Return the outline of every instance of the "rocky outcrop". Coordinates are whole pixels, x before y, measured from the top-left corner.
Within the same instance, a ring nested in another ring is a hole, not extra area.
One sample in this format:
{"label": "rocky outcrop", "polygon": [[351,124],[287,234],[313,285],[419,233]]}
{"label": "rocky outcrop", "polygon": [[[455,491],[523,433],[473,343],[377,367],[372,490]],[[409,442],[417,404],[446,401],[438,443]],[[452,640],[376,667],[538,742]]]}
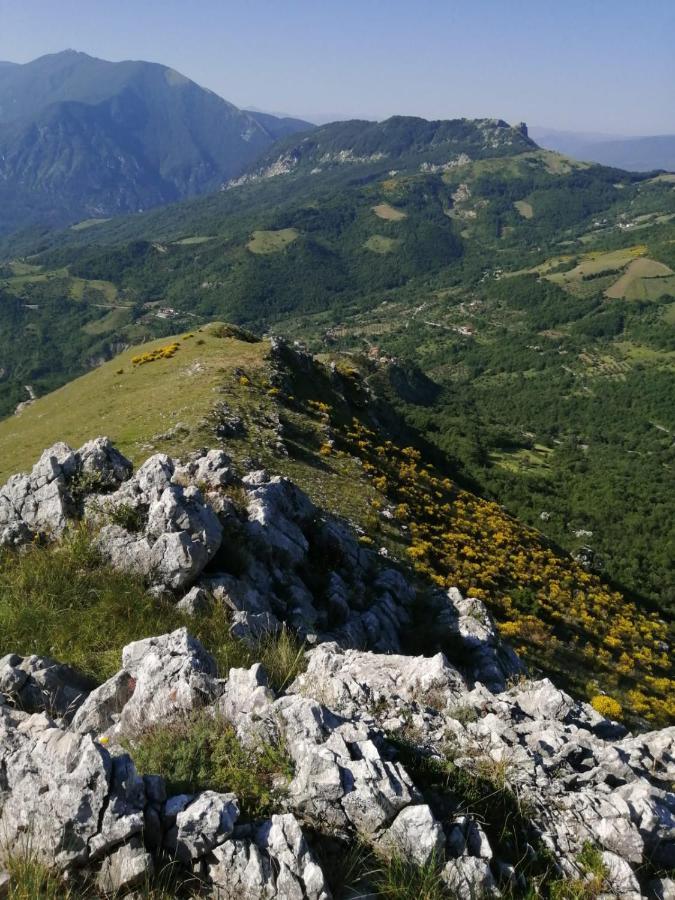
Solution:
{"label": "rocky outcrop", "polygon": [[[262,665],[232,669],[220,678],[213,658],[185,627],[126,645],[118,673],[96,688],[67,666],[46,658],[9,655],[0,660],[0,834],[15,853],[29,843],[32,853],[73,877],[83,868],[106,894],[129,894],[167,857],[198,878],[205,893],[222,898],[328,898],[331,890],[320,852],[326,840],[345,848],[359,840],[381,858],[399,857],[414,865],[434,864],[449,896],[470,897],[524,892],[523,858],[530,869],[545,865],[548,878],[588,879],[583,856],[592,848],[603,895],[628,899],[672,894],[668,872],[675,864],[675,728],[635,736],[543,679],[531,680],[514,653],[502,644],[484,604],[453,589],[425,588],[359,541],[352,528],[319,510],[293,482],[257,470],[239,479],[223,451],[196,454],[182,465],[159,453],[134,473],[104,438],[75,451],[60,444],[45,453],[30,475],[11,480],[0,492],[3,540],[12,544],[31,536],[55,537],[80,513],[96,530],[100,551],[114,566],[145,575],[150,589],[172,596],[183,613],[197,617],[217,604],[229,613],[232,633],[255,650],[261,638],[291,627],[306,641],[306,668],[282,693],[275,692]],[[199,709],[217,729],[227,724],[248,753],[268,744],[286,753],[293,774],[268,820],[245,820],[237,793],[211,790],[170,796],[161,777],[139,775],[125,749],[153,725],[188,719]],[[421,608],[431,638],[429,655],[410,654],[408,636]],[[221,565],[220,548],[238,553],[234,572]]]}
{"label": "rocky outcrop", "polygon": [[98,438],[87,443],[78,451],[73,451],[66,443],[58,443],[44,452],[29,474],[13,476],[0,490],[0,545],[19,545],[40,536],[57,537],[62,534],[68,523],[68,519],[77,513],[81,492],[114,488],[131,474],[131,465],[112,445],[108,438]]}

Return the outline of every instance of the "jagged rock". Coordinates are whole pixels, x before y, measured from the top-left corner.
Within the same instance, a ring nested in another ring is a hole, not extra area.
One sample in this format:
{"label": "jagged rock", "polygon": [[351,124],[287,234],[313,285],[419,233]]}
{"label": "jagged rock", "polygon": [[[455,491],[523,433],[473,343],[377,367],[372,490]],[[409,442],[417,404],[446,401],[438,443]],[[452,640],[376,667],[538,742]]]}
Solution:
{"label": "jagged rock", "polygon": [[217,704],[218,711],[227,720],[236,724],[245,719],[258,718],[267,713],[274,699],[274,694],[269,687],[266,673],[261,664],[255,664],[249,669],[232,668],[228,674],[228,678]]}
{"label": "jagged rock", "polygon": [[90,693],[73,718],[70,726],[71,730],[84,734],[89,733],[100,734],[106,731],[116,724],[125,705],[133,694],[136,684],[130,673],[125,670],[121,670],[97,688]]}
{"label": "jagged rock", "polygon": [[190,865],[203,858],[231,835],[235,824],[239,816],[239,806],[235,794],[221,794],[211,791],[205,791],[184,805],[176,815],[175,824],[168,832],[165,838],[165,846],[183,862]]}
{"label": "jagged rock", "polygon": [[97,539],[97,545],[105,558],[116,568],[144,575],[157,584],[173,590],[181,588],[193,581],[219,549],[223,530],[217,515],[205,502],[198,488],[191,484],[186,487],[172,483],[175,471],[174,462],[164,454],[157,454],[148,459],[130,479],[116,492],[88,503],[88,515],[100,524],[110,517],[133,518],[133,524],[103,524]]}
{"label": "jagged rock", "polygon": [[93,683],[67,666],[45,657],[31,656],[23,658],[15,654],[11,654],[0,660],[0,695],[19,709],[28,712],[48,711],[53,716],[71,718],[92,689]]}
{"label": "jagged rock", "polygon": [[449,854],[455,857],[466,856],[478,857],[488,860],[492,859],[493,853],[487,837],[485,833],[478,822],[470,816],[465,815],[457,818],[450,827],[447,837],[447,849]]}
{"label": "jagged rock", "polygon": [[174,715],[187,713],[214,700],[220,689],[216,678],[217,670],[215,661],[205,650],[200,642],[190,636],[184,627],[169,634],[136,642],[126,646],[123,651],[123,667],[135,683],[132,695],[122,709],[117,729],[122,733],[132,734],[140,728],[168,718]]}
{"label": "jagged rock", "polygon": [[491,691],[498,692],[504,690],[508,679],[525,674],[525,667],[512,650],[500,642],[495,624],[484,603],[476,598],[464,598],[458,589],[454,587],[448,590],[446,594],[439,592],[435,594],[435,604],[437,611],[437,627],[460,644],[464,658],[463,666],[473,681],[485,684]]}
{"label": "jagged rock", "polygon": [[0,705],[0,829],[4,845],[19,848],[28,840],[31,853],[47,864],[63,869],[82,866],[94,859],[104,857],[112,848],[142,832],[145,800],[142,778],[138,780],[128,756],[112,761],[107,751],[90,737],[62,731],[44,714],[26,715],[12,712]]}
{"label": "jagged rock", "polygon": [[625,860],[613,853],[606,851],[601,854],[606,874],[604,880],[610,896],[624,900],[640,900],[642,895],[639,883],[630,866]]}
{"label": "jagged rock", "polygon": [[66,528],[69,520],[78,510],[78,494],[83,488],[105,490],[115,487],[129,475],[132,466],[113,446],[108,438],[101,437],[87,443],[77,452],[61,441],[44,451],[29,474],[14,475],[0,490],[0,545],[16,546],[29,541],[39,534],[53,539],[59,537]]}
{"label": "jagged rock", "polygon": [[193,616],[207,612],[211,606],[207,593],[201,588],[195,586],[189,590],[185,596],[176,604],[176,608],[186,615]]}
{"label": "jagged rock", "polygon": [[127,844],[123,845],[103,861],[97,880],[97,885],[102,892],[109,895],[117,896],[131,890],[142,883],[152,875],[154,868],[152,856],[143,849],[142,842],[138,839],[133,839]]}
{"label": "jagged rock", "polygon": [[89,477],[92,484],[97,486],[98,490],[115,488],[130,477],[133,469],[132,464],[115,448],[107,437],[99,437],[84,444],[77,452],[81,474]]}
{"label": "jagged rock", "polygon": [[459,900],[473,900],[478,897],[500,896],[488,861],[477,857],[465,856],[460,858],[448,861],[442,871],[441,877],[444,882],[453,893],[451,894]]}
{"label": "jagged rock", "polygon": [[445,836],[442,828],[427,805],[416,805],[407,807],[400,812],[392,824],[385,832],[378,842],[384,850],[422,867],[432,859],[438,860],[442,858],[445,845]]}
{"label": "jagged rock", "polygon": [[191,483],[203,490],[213,490],[232,483],[236,478],[231,466],[231,460],[223,450],[213,449],[205,453],[196,454],[186,464],[176,466],[174,480],[187,485]]}
{"label": "jagged rock", "polygon": [[648,886],[650,891],[650,896],[657,900],[675,900],[675,879],[666,877],[654,879],[650,881]]}
{"label": "jagged rock", "polygon": [[213,886],[210,895],[224,900],[306,900],[329,900],[330,896],[322,871],[310,851],[299,824],[292,814],[274,816],[258,828],[251,840],[230,840],[215,849],[213,855],[215,861],[208,866],[208,876]]}
{"label": "jagged rock", "polygon": [[249,490],[248,507],[248,532],[251,537],[263,545],[281,554],[292,563],[298,563],[303,560],[309,549],[308,542],[298,523],[309,524],[316,515],[317,511],[307,496],[288,479],[277,476],[269,478],[264,472],[252,473],[243,479],[244,484]]}
{"label": "jagged rock", "polygon": [[395,709],[397,699],[407,704],[415,702],[421,705],[432,703],[445,707],[454,702],[467,689],[461,675],[449,665],[442,653],[430,658],[379,654],[342,649],[334,643],[325,643],[311,651],[306,672],[297,678],[290,690],[297,692],[313,694],[319,684],[322,688],[321,701],[344,716],[351,716],[358,710]]}

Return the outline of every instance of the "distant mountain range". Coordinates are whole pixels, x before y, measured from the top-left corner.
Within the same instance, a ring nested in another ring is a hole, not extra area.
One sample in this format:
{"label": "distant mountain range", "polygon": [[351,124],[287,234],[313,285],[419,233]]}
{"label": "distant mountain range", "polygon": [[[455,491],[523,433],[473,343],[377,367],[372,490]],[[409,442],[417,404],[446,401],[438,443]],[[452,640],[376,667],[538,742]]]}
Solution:
{"label": "distant mountain range", "polygon": [[532,127],[530,133],[540,146],[566,154],[577,159],[594,162],[631,171],[649,171],[658,170],[675,171],[675,135],[664,135],[637,137],[623,137],[598,134],[579,133]]}
{"label": "distant mountain range", "polygon": [[35,224],[63,225],[83,218],[102,217],[145,209],[212,190],[243,171],[277,139],[314,126],[304,121],[241,110],[172,69],[145,61],[108,62],[72,50],[45,56],[24,65],[0,62],[0,233]]}

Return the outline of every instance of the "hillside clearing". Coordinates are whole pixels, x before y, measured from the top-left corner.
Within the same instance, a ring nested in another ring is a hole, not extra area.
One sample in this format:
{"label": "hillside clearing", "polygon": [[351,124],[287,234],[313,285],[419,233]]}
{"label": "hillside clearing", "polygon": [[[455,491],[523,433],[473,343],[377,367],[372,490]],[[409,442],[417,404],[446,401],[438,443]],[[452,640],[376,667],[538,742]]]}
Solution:
{"label": "hillside clearing", "polygon": [[531,219],[534,215],[534,211],[532,205],[528,202],[524,200],[519,200],[514,202],[514,206],[521,216],[526,219]]}
{"label": "hillside clearing", "polygon": [[675,293],[675,274],[667,265],[648,258],[640,258],[631,262],[623,275],[605,291],[606,296],[614,299],[623,298],[629,300],[654,300],[668,293]]}
{"label": "hillside clearing", "polygon": [[386,254],[391,252],[398,245],[399,241],[383,235],[375,234],[368,238],[364,245],[367,249],[379,254]]}
{"label": "hillside clearing", "polygon": [[246,246],[249,251],[256,254],[264,255],[278,252],[284,249],[299,237],[299,232],[294,228],[287,228],[278,230],[257,230],[253,232],[250,240]]}
{"label": "hillside clearing", "polygon": [[387,221],[400,221],[406,218],[407,214],[385,202],[372,207],[372,210],[378,218]]}
{"label": "hillside clearing", "polygon": [[[249,371],[261,368],[267,345],[216,337],[205,330],[188,339],[177,338],[179,349],[173,358],[161,359],[148,365],[133,367],[132,358],[139,353],[138,348],[127,351],[93,371],[40,398],[18,416],[12,416],[0,422],[0,484],[12,474],[25,468],[39,457],[43,449],[60,440],[77,447],[98,434],[107,434],[136,465],[153,452],[147,442],[155,435],[174,431],[173,437],[159,443],[157,449],[178,454],[201,444],[199,437],[201,422],[215,402],[215,393],[223,381],[223,371],[240,367]],[[142,345],[142,351],[147,353],[171,342],[165,338]],[[184,429],[176,428],[177,423],[184,425]]]}

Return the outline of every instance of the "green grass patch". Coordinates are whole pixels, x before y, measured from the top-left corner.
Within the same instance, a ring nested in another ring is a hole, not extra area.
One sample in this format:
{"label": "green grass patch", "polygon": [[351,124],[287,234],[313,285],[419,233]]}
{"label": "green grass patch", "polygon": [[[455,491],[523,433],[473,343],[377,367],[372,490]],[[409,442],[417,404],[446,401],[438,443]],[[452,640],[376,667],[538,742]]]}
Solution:
{"label": "green grass patch", "polygon": [[[225,374],[240,366],[251,374],[264,366],[267,352],[267,345],[221,336],[212,330],[205,329],[193,339],[183,341],[181,334],[174,338],[180,345],[180,352],[173,358],[159,360],[150,365],[133,368],[132,359],[139,352],[137,347],[125,352],[94,370],[36,401],[17,419],[11,417],[0,422],[0,484],[13,473],[24,470],[37,460],[44,449],[61,439],[76,447],[100,433],[108,435],[120,450],[137,465],[149,456],[148,443],[155,436],[181,421],[187,428],[173,439],[162,442],[157,449],[179,456],[206,444],[203,423],[215,402]],[[242,389],[237,394],[240,406],[254,408],[256,396]],[[149,353],[167,344],[171,339],[165,338],[142,345],[143,352]]]}
{"label": "green grass patch", "polygon": [[196,235],[194,236],[186,237],[172,242],[173,244],[181,246],[189,246],[198,245],[209,241],[213,239],[213,236],[201,235]]}
{"label": "green grass patch", "polygon": [[606,296],[614,299],[623,298],[629,300],[656,300],[665,295],[675,295],[675,275],[669,267],[657,261],[646,258],[640,258],[632,261],[623,275],[610,286],[605,292]]}
{"label": "green grass patch", "polygon": [[282,691],[305,667],[304,647],[290,631],[284,630],[278,635],[265,638],[254,648],[230,636],[230,618],[224,607],[215,604],[211,612],[190,617],[179,614],[171,600],[149,596],[141,578],[116,571],[105,565],[93,545],[87,531],[82,527],[70,532],[61,543],[49,546],[32,545],[20,552],[8,550],[0,551],[0,633],[3,637],[0,652],[46,655],[68,664],[97,681],[103,681],[120,669],[122,648],[133,641],[166,633],[185,625],[215,657],[221,678],[233,667],[247,667],[256,662],[263,662],[273,687]]}
{"label": "green grass patch", "polygon": [[283,747],[261,742],[253,749],[241,746],[232,724],[203,710],[195,714],[151,728],[129,739],[126,746],[141,773],[161,775],[166,779],[169,794],[194,793],[204,790],[235,793],[240,803],[242,817],[253,820],[267,817],[278,811],[285,787],[293,776],[293,765]]}
{"label": "green grass patch", "polygon": [[365,241],[364,246],[371,251],[380,254],[387,254],[393,251],[399,243],[399,241],[383,235],[376,234],[371,236]]}
{"label": "green grass patch", "polygon": [[82,231],[103,223],[110,221],[110,218],[96,218],[92,217],[70,226],[70,229],[74,231]]}
{"label": "green grass patch", "polygon": [[123,308],[117,308],[104,315],[99,319],[89,322],[82,327],[82,331],[88,335],[95,336],[116,332],[120,330],[131,321],[131,315],[130,310]]}
{"label": "green grass patch", "polygon": [[253,253],[262,255],[280,252],[298,238],[299,232],[294,228],[288,228],[276,230],[258,230],[253,232],[250,240],[247,245],[247,249]]}

